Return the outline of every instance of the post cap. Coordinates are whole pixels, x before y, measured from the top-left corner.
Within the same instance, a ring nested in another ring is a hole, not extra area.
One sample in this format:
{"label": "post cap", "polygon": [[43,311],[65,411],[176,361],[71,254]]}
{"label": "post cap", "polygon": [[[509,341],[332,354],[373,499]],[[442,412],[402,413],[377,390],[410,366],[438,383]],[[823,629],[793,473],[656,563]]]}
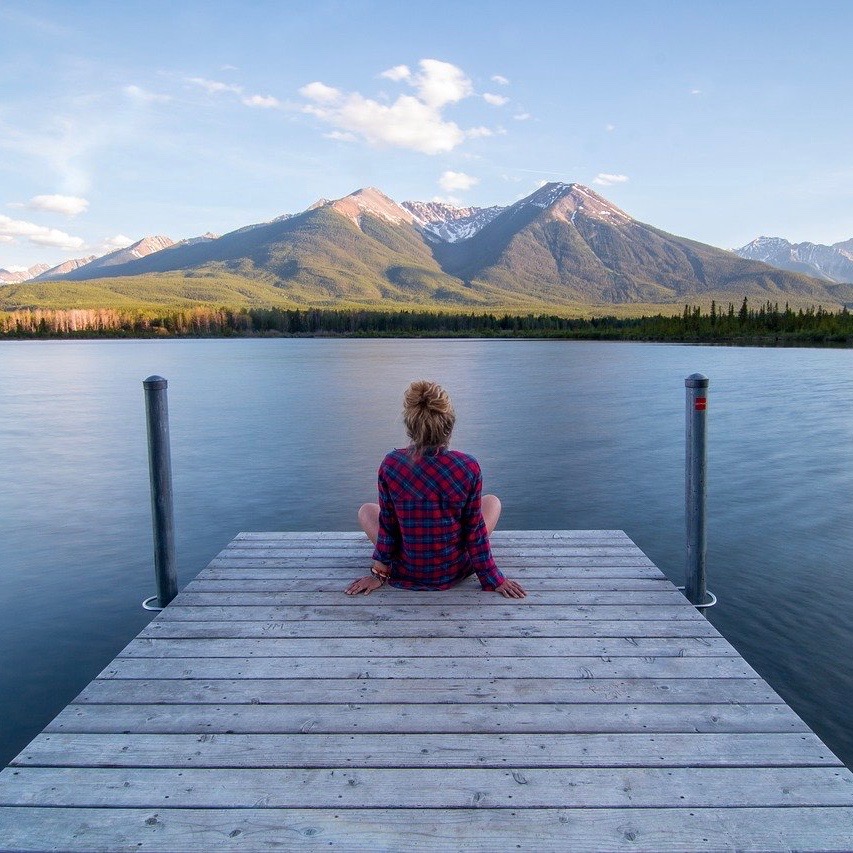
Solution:
{"label": "post cap", "polygon": [[154,375],[147,377],[143,382],[143,384],[146,389],[153,389],[158,390],[167,388],[168,383],[166,379],[160,376]]}
{"label": "post cap", "polygon": [[685,379],[685,386],[688,388],[707,388],[709,384],[709,379],[705,376],[699,373],[694,373]]}

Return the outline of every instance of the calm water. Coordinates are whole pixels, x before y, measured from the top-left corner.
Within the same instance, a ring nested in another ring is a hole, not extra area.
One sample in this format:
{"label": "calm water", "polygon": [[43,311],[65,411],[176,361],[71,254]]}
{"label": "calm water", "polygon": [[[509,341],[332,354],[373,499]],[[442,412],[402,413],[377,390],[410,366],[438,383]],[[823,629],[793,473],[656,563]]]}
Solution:
{"label": "calm water", "polygon": [[623,528],[669,576],[681,583],[683,560],[683,378],[697,370],[709,376],[709,586],[721,600],[709,617],[749,661],[849,765],[853,765],[853,670],[853,522],[853,351],[746,349],[571,342],[219,340],[215,341],[0,342],[0,765],[6,764],[150,619],[139,603],[154,592],[142,379],[155,372],[168,377],[181,584],[188,582],[239,530],[355,529],[355,507],[374,496],[375,469],[385,451],[404,442],[399,410],[402,391],[411,378],[432,377],[450,389],[459,415],[454,444],[475,454],[483,466],[487,489],[501,494],[506,528]]}

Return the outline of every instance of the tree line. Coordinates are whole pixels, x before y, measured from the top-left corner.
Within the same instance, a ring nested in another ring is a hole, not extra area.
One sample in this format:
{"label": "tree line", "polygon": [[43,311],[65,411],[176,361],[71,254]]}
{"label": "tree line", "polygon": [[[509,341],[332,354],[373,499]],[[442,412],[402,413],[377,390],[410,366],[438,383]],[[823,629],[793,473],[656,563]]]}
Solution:
{"label": "tree line", "polygon": [[738,308],[732,303],[721,309],[713,301],[708,311],[688,304],[680,314],[635,317],[568,318],[550,314],[470,313],[421,310],[244,308],[236,310],[203,306],[183,309],[27,309],[0,313],[0,336],[7,338],[107,338],[276,336],[417,337],[512,337],[649,341],[826,345],[853,346],[853,315],[845,308],[830,312],[819,306],[795,310],[768,301],[754,309],[745,298]]}

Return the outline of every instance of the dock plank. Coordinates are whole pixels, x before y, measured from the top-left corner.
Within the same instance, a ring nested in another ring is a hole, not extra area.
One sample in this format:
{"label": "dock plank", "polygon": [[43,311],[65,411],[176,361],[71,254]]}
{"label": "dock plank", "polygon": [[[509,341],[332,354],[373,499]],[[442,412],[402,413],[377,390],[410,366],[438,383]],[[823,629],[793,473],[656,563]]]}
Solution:
{"label": "dock plank", "polygon": [[480,590],[475,577],[443,593],[383,588],[370,596],[346,597],[344,586],[369,568],[372,548],[363,533],[240,533],[0,774],[0,850],[203,850],[304,848],[474,850],[588,850],[853,849],[853,775],[622,531],[603,531],[497,531],[492,540],[497,563],[528,587],[529,597],[517,602]]}

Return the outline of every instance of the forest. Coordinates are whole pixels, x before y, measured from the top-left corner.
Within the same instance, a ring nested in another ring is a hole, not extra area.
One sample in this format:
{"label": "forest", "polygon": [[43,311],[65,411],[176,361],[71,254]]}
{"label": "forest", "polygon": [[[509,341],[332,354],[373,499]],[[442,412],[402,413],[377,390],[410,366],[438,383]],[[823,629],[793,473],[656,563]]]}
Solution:
{"label": "forest", "polygon": [[418,310],[241,308],[237,309],[198,307],[179,309],[28,309],[0,313],[0,339],[145,338],[287,336],[541,338],[766,345],[853,346],[853,316],[846,307],[834,312],[818,307],[794,310],[768,301],[754,309],[745,298],[738,308],[732,302],[722,309],[712,302],[708,310],[686,304],[681,314],[620,318],[609,316],[584,319],[545,314],[476,313]]}

